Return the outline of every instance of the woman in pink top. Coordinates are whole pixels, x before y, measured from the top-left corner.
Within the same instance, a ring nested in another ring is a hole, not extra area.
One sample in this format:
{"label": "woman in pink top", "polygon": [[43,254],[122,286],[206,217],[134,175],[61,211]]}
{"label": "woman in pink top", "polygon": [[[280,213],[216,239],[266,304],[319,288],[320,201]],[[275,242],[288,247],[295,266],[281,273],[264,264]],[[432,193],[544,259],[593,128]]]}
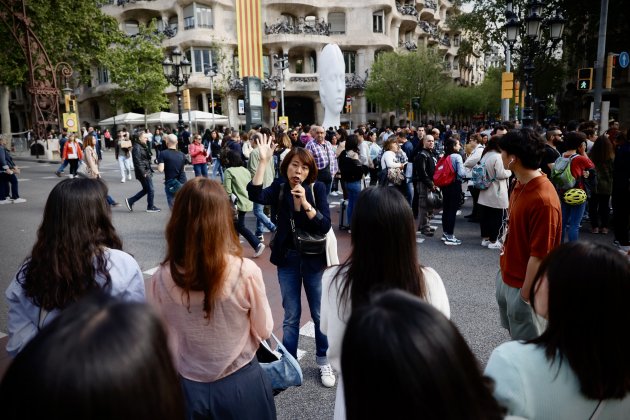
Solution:
{"label": "woman in pink top", "polygon": [[170,345],[181,378],[187,406],[187,418],[275,419],[276,415],[271,386],[255,358],[260,341],[269,337],[274,326],[261,271],[255,263],[242,257],[242,249],[232,223],[232,212],[228,198],[221,184],[202,177],[197,177],[187,182],[179,191],[166,229],[167,251],[165,260],[150,280],[148,297],[162,315],[168,328]]}
{"label": "woman in pink top", "polygon": [[193,143],[188,146],[191,159],[193,166],[194,172],[196,177],[202,176],[206,178],[208,177],[207,162],[208,152],[204,146],[201,142],[201,136],[197,134],[193,138]]}

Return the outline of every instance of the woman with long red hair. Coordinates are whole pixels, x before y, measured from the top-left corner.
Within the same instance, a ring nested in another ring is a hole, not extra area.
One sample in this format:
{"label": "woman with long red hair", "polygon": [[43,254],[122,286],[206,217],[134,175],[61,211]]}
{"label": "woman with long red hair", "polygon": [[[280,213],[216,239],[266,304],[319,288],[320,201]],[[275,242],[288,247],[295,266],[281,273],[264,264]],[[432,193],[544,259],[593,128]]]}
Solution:
{"label": "woman with long red hair", "polygon": [[261,271],[253,261],[242,257],[242,249],[233,225],[231,204],[221,184],[203,177],[197,177],[185,183],[178,192],[166,230],[167,252],[164,261],[150,280],[148,298],[161,313],[169,330],[171,350],[181,379],[187,406],[187,418],[242,418],[275,419],[276,415],[271,386],[254,356],[261,340],[270,337],[273,323]]}

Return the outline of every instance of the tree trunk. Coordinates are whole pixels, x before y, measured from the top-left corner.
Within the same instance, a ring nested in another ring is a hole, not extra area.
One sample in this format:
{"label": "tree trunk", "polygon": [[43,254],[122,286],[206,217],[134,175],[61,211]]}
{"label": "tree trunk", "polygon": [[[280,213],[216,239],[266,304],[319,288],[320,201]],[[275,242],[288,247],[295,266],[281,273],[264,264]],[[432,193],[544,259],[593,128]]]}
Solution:
{"label": "tree trunk", "polygon": [[9,108],[10,90],[8,86],[0,85],[0,111],[1,121],[0,132],[7,141],[7,145],[11,145],[11,121]]}

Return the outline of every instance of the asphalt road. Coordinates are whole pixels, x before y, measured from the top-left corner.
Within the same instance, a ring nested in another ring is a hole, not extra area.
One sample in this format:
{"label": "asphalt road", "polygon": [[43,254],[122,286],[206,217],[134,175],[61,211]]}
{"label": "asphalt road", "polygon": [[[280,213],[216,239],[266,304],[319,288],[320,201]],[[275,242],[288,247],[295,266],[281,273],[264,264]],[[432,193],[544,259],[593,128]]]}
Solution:
{"label": "asphalt road", "polygon": [[[479,225],[467,222],[462,216],[458,216],[455,235],[464,242],[461,246],[447,247],[439,240],[442,228],[437,229],[436,236],[418,244],[418,255],[421,263],[434,268],[442,276],[450,300],[452,319],[464,336],[482,365],[487,361],[492,349],[510,338],[500,326],[494,294],[494,280],[498,267],[498,251],[480,247]],[[44,204],[49,192],[60,179],[53,174],[59,164],[43,163],[16,159],[16,163],[24,168],[20,177],[20,195],[27,203],[0,205],[1,244],[0,249],[0,290],[4,291],[21,263],[30,251],[36,236],[36,231],[41,221]],[[132,195],[140,189],[140,185],[135,179],[121,184],[119,171],[112,152],[106,152],[101,167],[112,196],[123,205],[113,209],[113,222],[123,240],[125,250],[135,257],[144,272],[148,272],[159,264],[164,255],[165,247],[163,231],[169,215],[160,174],[153,179],[156,190],[156,204],[163,212],[150,214],[143,211],[146,201],[137,202],[134,213],[129,213],[123,203],[124,198]],[[276,398],[279,419],[319,419],[332,417],[336,390],[323,388],[320,384],[314,358],[314,339],[303,335],[300,340],[301,358],[305,381],[303,386],[285,391]],[[281,334],[282,311],[275,268],[268,261],[270,251],[266,250],[257,261],[263,271],[269,299],[274,315],[276,335]],[[337,231],[340,257],[347,255],[349,244],[349,233]],[[0,332],[6,330],[8,308],[4,299],[0,299]],[[610,242],[612,236],[592,235],[583,231],[582,239]],[[333,222],[337,220],[339,198],[330,197]],[[244,242],[244,256],[251,257],[254,251]],[[308,311],[303,311],[302,323],[308,331]],[[470,212],[471,202],[467,200],[462,210],[465,215]],[[253,219],[250,214],[248,224],[254,229]]]}

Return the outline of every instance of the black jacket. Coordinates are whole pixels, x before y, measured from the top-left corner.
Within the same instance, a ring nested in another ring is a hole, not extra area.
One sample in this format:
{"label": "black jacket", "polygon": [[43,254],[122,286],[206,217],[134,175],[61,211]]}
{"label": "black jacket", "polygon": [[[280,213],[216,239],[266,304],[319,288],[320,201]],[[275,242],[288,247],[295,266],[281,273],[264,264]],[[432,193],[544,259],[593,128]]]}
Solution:
{"label": "black jacket", "polygon": [[[292,235],[290,221],[290,213],[293,209],[293,198],[287,178],[279,177],[268,187],[263,189],[261,185],[255,186],[250,182],[247,187],[249,198],[254,202],[266,205],[271,205],[273,214],[277,215],[275,222],[277,229],[272,246],[270,259],[271,263],[277,266],[281,266],[285,263],[287,249],[292,247]],[[293,216],[296,226],[311,233],[324,235],[330,230],[331,226],[330,214],[326,186],[317,180],[312,186],[316,197],[312,196],[310,185],[304,185],[307,201],[318,211],[314,219],[308,219],[303,208],[298,212],[293,212]],[[322,271],[326,266],[326,254],[302,256],[302,268],[312,272]],[[280,188],[284,188],[282,203],[279,202]]]}
{"label": "black jacket", "polygon": [[153,171],[151,167],[151,155],[148,148],[138,142],[134,142],[132,148],[132,156],[134,167],[135,177],[139,180],[146,177],[147,175],[151,175]]}
{"label": "black jacket", "polygon": [[364,174],[368,172],[368,167],[361,164],[360,160],[348,157],[345,149],[340,155],[338,159],[341,176],[342,181],[347,182],[352,182],[361,180]]}
{"label": "black jacket", "polygon": [[418,182],[424,184],[427,188],[432,189],[434,185],[433,181],[433,177],[436,162],[434,158],[434,154],[429,150],[422,148],[415,158],[413,167],[414,173],[414,179]]}

